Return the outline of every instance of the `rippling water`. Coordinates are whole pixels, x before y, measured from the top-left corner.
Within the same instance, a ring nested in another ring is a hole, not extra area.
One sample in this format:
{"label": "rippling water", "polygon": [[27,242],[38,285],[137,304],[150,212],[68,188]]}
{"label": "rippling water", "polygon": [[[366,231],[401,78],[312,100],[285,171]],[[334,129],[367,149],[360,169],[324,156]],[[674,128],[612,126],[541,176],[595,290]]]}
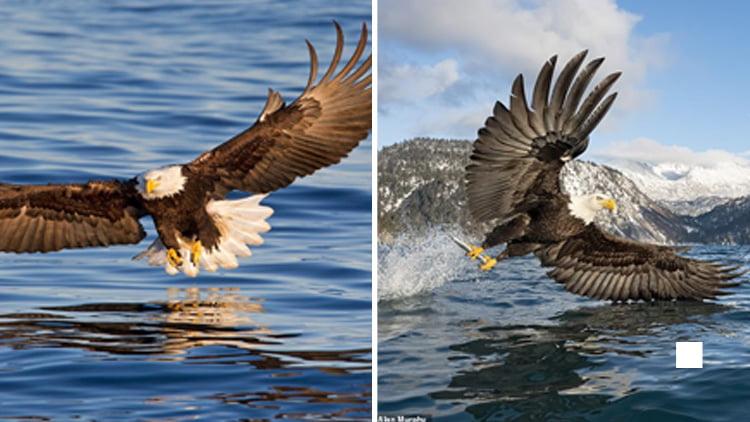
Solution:
{"label": "rippling water", "polygon": [[[693,420],[730,421],[747,419],[747,393],[750,389],[750,287],[746,284],[715,303],[674,303],[614,305],[569,294],[560,286],[546,277],[534,258],[518,258],[502,263],[490,274],[481,274],[443,234],[437,234],[423,243],[413,241],[390,248],[381,248],[379,261],[379,413],[385,415],[432,415],[437,420]],[[704,345],[704,369],[675,369],[674,341],[702,341]],[[748,265],[750,246],[698,246],[689,255]]]}
{"label": "rippling water", "polygon": [[[139,245],[35,255],[0,254],[0,418],[115,419],[181,420],[204,416],[212,420],[247,418],[369,418],[371,413],[370,144],[368,140],[341,164],[270,195],[265,202],[276,210],[265,243],[236,270],[186,279],[130,259],[154,239],[152,222],[143,220],[150,236]],[[362,22],[370,20],[370,2],[273,1],[199,2],[4,2],[0,14],[0,181],[18,183],[81,182],[91,178],[128,177],[151,167],[188,161],[251,124],[262,107],[268,87],[278,88],[289,101],[299,93],[307,80],[308,60],[304,37],[313,41],[325,65],[336,42],[331,19],[341,22],[351,49]]]}

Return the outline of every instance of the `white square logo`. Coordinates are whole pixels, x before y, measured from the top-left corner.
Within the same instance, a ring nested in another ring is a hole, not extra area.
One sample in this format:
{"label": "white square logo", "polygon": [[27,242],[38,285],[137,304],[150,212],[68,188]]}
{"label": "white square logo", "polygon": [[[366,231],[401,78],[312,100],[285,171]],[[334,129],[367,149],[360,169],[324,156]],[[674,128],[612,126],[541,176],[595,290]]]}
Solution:
{"label": "white square logo", "polygon": [[703,342],[676,342],[676,368],[703,368]]}

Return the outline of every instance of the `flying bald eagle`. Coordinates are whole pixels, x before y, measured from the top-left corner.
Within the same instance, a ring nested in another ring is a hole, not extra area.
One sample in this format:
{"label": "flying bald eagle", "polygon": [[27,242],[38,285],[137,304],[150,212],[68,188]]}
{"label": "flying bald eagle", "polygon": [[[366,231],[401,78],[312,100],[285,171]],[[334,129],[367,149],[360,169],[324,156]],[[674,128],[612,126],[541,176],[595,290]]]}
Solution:
{"label": "flying bald eagle", "polygon": [[[84,184],[16,185],[0,184],[0,251],[20,253],[57,251],[64,249],[139,243],[146,235],[138,219],[152,215],[158,235],[157,240],[135,258],[146,258],[151,265],[163,265],[169,274],[183,273],[194,277],[202,267],[209,271],[238,267],[236,256],[250,256],[248,245],[259,245],[264,241],[259,234],[271,230],[266,220],[274,211],[259,203],[268,193],[287,186],[297,178],[312,174],[318,169],[337,163],[366,137],[371,127],[371,54],[360,63],[367,44],[367,27],[363,24],[358,44],[348,62],[338,71],[344,43],[342,30],[336,21],[337,42],[331,63],[324,75],[318,80],[318,59],[314,47],[307,41],[310,58],[310,75],[303,93],[287,106],[279,93],[270,89],[266,104],[254,125],[187,164],[167,166],[145,172],[129,180],[94,181]],[[225,196],[234,189],[254,194],[241,200],[225,200]]]}
{"label": "flying bald eagle", "polygon": [[[481,246],[462,245],[472,259],[481,258],[483,270],[490,270],[502,259],[534,253],[545,267],[555,267],[547,274],[573,293],[600,299],[619,301],[633,300],[710,299],[729,293],[725,289],[740,284],[729,281],[743,274],[738,268],[679,256],[680,249],[637,242],[605,233],[592,222],[599,210],[616,211],[616,201],[600,193],[583,196],[570,196],[561,190],[560,173],[566,162],[582,155],[589,143],[589,135],[607,113],[617,94],[605,95],[620,76],[619,72],[608,75],[583,99],[587,87],[604,59],[594,59],[579,71],[587,52],[583,51],[575,56],[564,66],[552,88],[551,83],[557,56],[544,63],[535,84],[530,109],[527,103],[522,74],[513,83],[509,109],[498,101],[474,143],[470,164],[466,167],[466,188],[470,213],[479,222],[496,222],[496,226],[486,237]],[[506,247],[495,259],[482,254],[484,249],[505,243]]]}

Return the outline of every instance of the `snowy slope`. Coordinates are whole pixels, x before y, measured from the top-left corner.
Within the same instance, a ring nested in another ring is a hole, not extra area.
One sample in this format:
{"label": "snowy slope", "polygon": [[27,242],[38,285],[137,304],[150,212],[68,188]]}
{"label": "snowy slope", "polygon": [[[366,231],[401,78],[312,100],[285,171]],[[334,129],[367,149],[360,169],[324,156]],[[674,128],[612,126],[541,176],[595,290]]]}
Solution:
{"label": "snowy slope", "polygon": [[633,239],[657,243],[674,243],[679,242],[687,236],[687,230],[676,215],[659,202],[652,199],[641,191],[639,186],[619,171],[604,165],[583,161],[576,160],[570,162],[563,168],[562,177],[563,186],[570,195],[583,195],[593,193],[602,193],[616,200],[618,207],[617,213],[613,214],[605,212],[599,213],[595,221],[601,227],[612,233]]}
{"label": "snowy slope", "polygon": [[[646,194],[653,199],[674,202],[681,204],[709,197],[718,198],[736,198],[750,195],[750,163],[729,161],[707,165],[691,165],[679,163],[661,162],[656,164],[629,160],[614,160],[608,159],[603,162],[611,167],[619,170],[635,183]],[[718,204],[725,201],[717,201]]]}
{"label": "snowy slope", "polygon": [[750,197],[744,197],[731,200],[725,204],[716,207],[709,212],[686,221],[697,230],[691,231],[689,240],[700,242],[726,244],[750,244]]}

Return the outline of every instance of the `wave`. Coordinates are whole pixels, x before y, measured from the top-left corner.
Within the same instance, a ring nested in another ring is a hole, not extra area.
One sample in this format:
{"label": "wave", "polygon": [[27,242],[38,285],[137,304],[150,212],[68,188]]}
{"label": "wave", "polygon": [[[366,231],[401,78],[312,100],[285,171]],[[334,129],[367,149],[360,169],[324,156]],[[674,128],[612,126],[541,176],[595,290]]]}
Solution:
{"label": "wave", "polygon": [[467,258],[449,237],[450,233],[440,229],[436,229],[425,235],[415,235],[405,234],[400,236],[391,244],[387,246],[380,245],[378,252],[378,301],[396,300],[434,291],[450,281],[460,278],[464,279],[467,272],[475,269],[475,264]]}

